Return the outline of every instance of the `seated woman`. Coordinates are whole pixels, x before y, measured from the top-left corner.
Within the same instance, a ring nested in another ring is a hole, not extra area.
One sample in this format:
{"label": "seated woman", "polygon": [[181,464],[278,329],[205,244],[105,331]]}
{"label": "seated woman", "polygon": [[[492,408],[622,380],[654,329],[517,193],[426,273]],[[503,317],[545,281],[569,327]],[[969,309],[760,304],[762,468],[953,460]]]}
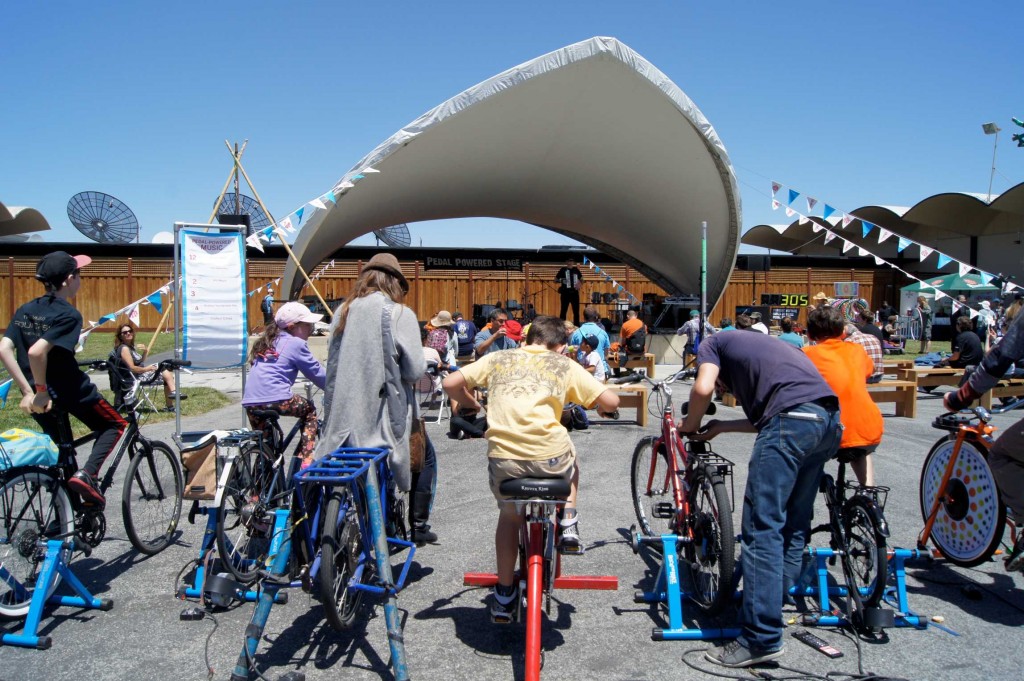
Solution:
{"label": "seated woman", "polygon": [[265,437],[272,436],[265,420],[254,415],[253,411],[276,410],[282,415],[296,417],[303,422],[297,453],[301,457],[303,468],[311,464],[318,431],[318,420],[315,405],[302,396],[293,394],[292,387],[299,372],[321,389],[325,387],[326,371],[312,354],[307,343],[316,322],[320,321],[323,315],[313,313],[301,303],[287,302],[277,310],[273,320],[254,343],[250,353],[250,366],[242,402],[246,409],[252,429],[264,431]]}
{"label": "seated woman", "polygon": [[[129,322],[120,327],[114,339],[114,352],[121,360],[125,368],[129,370],[140,383],[148,384],[154,382],[158,368],[157,364],[142,366],[143,357],[142,353],[147,349],[144,344],[136,344],[136,327]],[[174,375],[170,370],[163,370],[160,375],[163,383],[165,399],[165,411],[174,411],[174,398],[187,399],[185,395],[176,396],[175,389]]]}

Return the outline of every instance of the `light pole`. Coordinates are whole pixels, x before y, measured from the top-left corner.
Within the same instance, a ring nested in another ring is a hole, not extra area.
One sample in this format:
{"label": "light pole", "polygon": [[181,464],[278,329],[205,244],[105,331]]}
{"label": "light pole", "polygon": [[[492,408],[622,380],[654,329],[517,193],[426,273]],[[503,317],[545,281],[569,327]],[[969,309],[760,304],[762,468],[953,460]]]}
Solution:
{"label": "light pole", "polygon": [[988,197],[987,202],[991,203],[992,187],[996,167],[996,155],[998,139],[998,134],[1001,130],[996,123],[992,122],[981,125],[985,135],[994,135],[993,157],[988,192]]}

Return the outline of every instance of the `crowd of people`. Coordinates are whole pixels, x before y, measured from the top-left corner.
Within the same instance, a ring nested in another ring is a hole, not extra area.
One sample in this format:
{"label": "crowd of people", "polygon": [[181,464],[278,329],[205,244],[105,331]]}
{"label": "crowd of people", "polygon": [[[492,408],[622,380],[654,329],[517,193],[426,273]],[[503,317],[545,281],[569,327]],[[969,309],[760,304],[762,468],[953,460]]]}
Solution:
{"label": "crowd of people", "polygon": [[[452,434],[486,438],[488,475],[499,509],[494,541],[498,580],[489,608],[496,621],[507,621],[519,596],[514,575],[521,516],[514,505],[502,503],[501,481],[522,477],[558,477],[570,482],[571,492],[559,519],[561,546],[582,552],[576,497],[580,471],[575,450],[561,419],[567,403],[575,403],[614,418],[620,398],[605,381],[620,354],[642,353],[646,328],[634,309],[628,312],[614,344],[594,305],[585,307],[581,326],[555,316],[537,316],[524,325],[497,306],[481,329],[458,313],[439,310],[423,324],[405,303],[410,286],[393,254],[376,254],[367,263],[329,325],[326,367],[313,356],[307,341],[322,316],[295,302],[284,303],[270,316],[248,355],[249,373],[242,402],[256,431],[269,428],[260,413],[271,409],[303,423],[296,453],[302,467],[340,446],[385,448],[396,487],[409,495],[409,519],[413,541],[420,546],[438,541],[429,523],[436,473],[436,450],[427,437],[422,468],[411,466],[410,436],[417,428],[419,407],[415,386],[430,366],[442,368],[440,386],[453,401]],[[741,562],[744,584],[739,638],[707,652],[707,660],[728,667],[745,667],[781,656],[784,596],[801,574],[817,488],[827,461],[837,457],[850,463],[861,486],[876,484],[872,459],[883,439],[883,420],[866,387],[882,376],[881,360],[892,309],[880,309],[881,329],[865,307],[852,322],[826,300],[815,300],[804,330],[791,317],[780,320],[781,334],[772,334],[757,312],[722,319],[716,329],[695,310],[677,333],[685,337],[684,362],[698,366],[687,413],[678,428],[689,439],[710,440],[725,432],[754,433],[742,511]],[[24,396],[19,405],[56,439],[54,403],[99,433],[86,464],[67,483],[88,503],[105,503],[96,486],[97,473],[127,424],[76,365],[74,355],[83,319],[69,301],[80,287],[80,272],[91,260],[57,251],[41,258],[36,272],[46,294],[19,307],[0,342],[0,359]],[[1024,319],[1019,298],[1009,307],[981,305],[989,314],[958,314],[951,365],[974,367],[958,390],[943,397],[948,409],[959,410],[981,395],[1024,358]],[[1024,419],[1003,432],[992,448],[991,464],[1001,492],[1017,523],[1024,522]],[[120,326],[115,351],[140,375],[157,370],[139,356],[132,325]],[[736,396],[744,417],[730,420],[705,419],[709,403],[724,390]],[[299,373],[324,391],[323,412],[292,390]],[[932,316],[927,298],[917,302],[925,350]],[[1005,567],[1024,570],[1024,535],[1020,535]],[[569,264],[560,278],[567,290],[579,290]],[[163,377],[168,395],[174,394],[173,378]],[[986,354],[983,340],[995,345]]]}

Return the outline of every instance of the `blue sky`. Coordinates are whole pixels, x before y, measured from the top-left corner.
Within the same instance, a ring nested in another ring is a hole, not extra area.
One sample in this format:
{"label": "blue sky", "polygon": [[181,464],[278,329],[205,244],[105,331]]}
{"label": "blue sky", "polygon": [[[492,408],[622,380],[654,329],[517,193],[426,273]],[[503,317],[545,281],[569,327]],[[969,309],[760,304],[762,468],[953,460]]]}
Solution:
{"label": "blue sky", "polygon": [[[13,0],[5,9],[0,54],[4,106],[0,108],[0,202],[40,209],[54,228],[46,240],[84,240],[67,220],[66,203],[75,192],[95,189],[121,198],[140,218],[143,242],[178,221],[205,221],[232,165],[223,140],[250,140],[243,163],[271,212],[279,219],[324,192],[371,149],[421,113],[502,70],[594,35],[615,36],[662,70],[692,99],[714,125],[735,166],[743,201],[743,227],[789,221],[770,207],[770,179],[847,211],[866,204],[907,205],[941,191],[987,192],[994,142],[980,127],[991,120],[1000,125],[995,194],[1024,180],[1024,148],[1015,147],[1011,117],[1024,118],[1019,51],[1022,11],[1005,2],[600,2],[436,3],[192,2],[33,2]],[[414,242],[429,246],[497,244],[478,219],[410,224]],[[554,233],[519,225],[502,227],[503,245],[532,247],[570,241]]]}

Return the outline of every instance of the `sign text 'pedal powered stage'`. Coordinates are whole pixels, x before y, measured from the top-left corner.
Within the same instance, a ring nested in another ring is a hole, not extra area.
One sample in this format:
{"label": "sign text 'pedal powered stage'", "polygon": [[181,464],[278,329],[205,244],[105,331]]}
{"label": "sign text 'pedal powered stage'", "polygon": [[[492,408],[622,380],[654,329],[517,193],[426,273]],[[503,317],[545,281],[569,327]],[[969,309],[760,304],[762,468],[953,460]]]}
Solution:
{"label": "sign text 'pedal powered stage'", "polygon": [[424,260],[424,270],[449,269],[515,271],[522,271],[523,264],[521,259],[512,257],[504,258],[482,257],[428,256]]}

